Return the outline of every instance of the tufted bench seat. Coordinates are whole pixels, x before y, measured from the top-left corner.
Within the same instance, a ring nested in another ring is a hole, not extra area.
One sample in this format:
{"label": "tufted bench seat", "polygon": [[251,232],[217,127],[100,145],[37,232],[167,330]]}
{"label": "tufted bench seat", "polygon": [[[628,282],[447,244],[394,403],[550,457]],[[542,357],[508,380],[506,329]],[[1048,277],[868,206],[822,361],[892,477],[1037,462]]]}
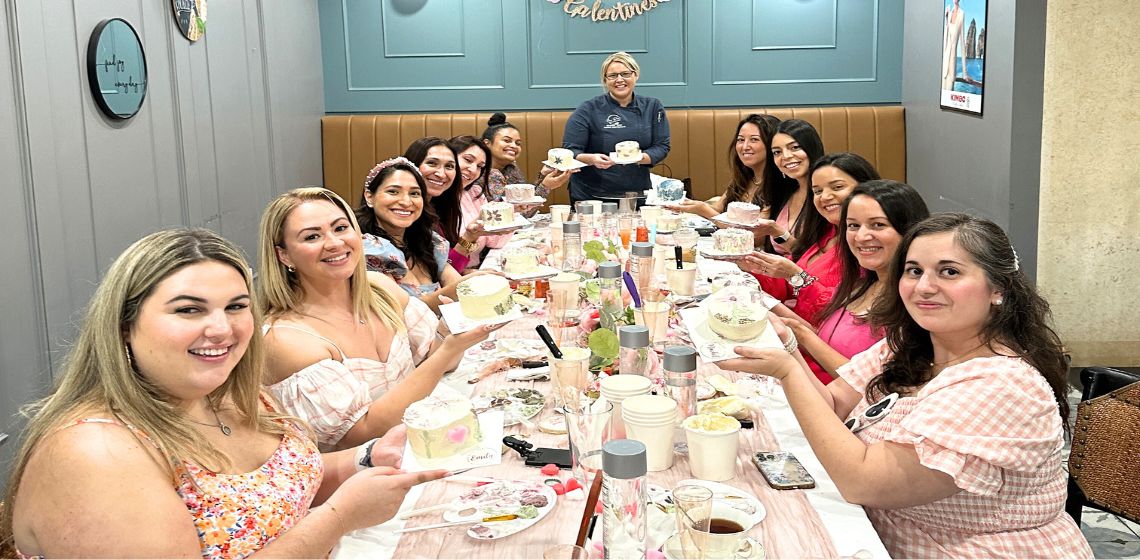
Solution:
{"label": "tufted bench seat", "polygon": [[[730,178],[727,151],[738,121],[749,113],[770,113],[781,119],[801,118],[816,126],[828,151],[854,151],[867,158],[885,178],[906,181],[906,150],[904,112],[901,106],[693,109],[667,109],[671,130],[671,151],[665,161],[654,169],[654,173],[680,178],[691,177],[694,198],[707,199],[723,191]],[[426,136],[450,137],[467,134],[479,136],[482,132],[491,113],[433,113],[429,114],[387,114],[327,115],[322,118],[323,169],[325,186],[343,196],[352,204],[360,203],[365,175],[376,162],[401,154],[413,140]],[[570,113],[565,111],[508,112],[508,120],[519,128],[525,146],[519,164],[527,177],[535,177],[549,147],[560,146],[563,130]],[[555,203],[564,203],[569,199],[564,188],[552,196]]]}

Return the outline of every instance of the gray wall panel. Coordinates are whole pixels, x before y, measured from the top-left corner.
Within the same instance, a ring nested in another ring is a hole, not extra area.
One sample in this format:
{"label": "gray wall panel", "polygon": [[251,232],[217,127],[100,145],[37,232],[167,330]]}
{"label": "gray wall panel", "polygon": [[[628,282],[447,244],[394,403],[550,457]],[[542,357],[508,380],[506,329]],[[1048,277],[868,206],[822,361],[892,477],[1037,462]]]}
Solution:
{"label": "gray wall panel", "polygon": [[[42,394],[76,334],[82,311],[106,267],[129,244],[154,230],[179,225],[202,226],[216,229],[254,255],[259,214],[274,193],[321,179],[319,115],[324,111],[319,43],[313,32],[317,17],[315,4],[306,0],[213,3],[208,36],[193,45],[175,29],[169,1],[105,0],[84,3],[65,0],[11,0],[5,3],[0,38],[0,145],[0,179],[6,204],[0,206],[0,216],[9,234],[0,256],[9,272],[0,282],[0,431],[12,432],[11,420],[20,404]],[[147,53],[149,94],[139,114],[127,122],[113,121],[102,116],[91,97],[86,79],[85,56],[89,33],[101,19],[122,16],[137,29]],[[8,459],[18,442],[9,441],[0,452],[0,459]]]}

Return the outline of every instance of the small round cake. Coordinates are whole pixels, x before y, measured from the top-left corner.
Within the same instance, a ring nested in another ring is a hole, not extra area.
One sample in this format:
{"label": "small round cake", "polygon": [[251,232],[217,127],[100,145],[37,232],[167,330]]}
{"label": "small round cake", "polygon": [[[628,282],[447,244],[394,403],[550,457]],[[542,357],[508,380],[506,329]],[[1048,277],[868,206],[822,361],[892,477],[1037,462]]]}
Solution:
{"label": "small round cake", "polygon": [[656,190],[658,200],[662,202],[677,202],[682,200],[685,195],[683,182],[676,179],[666,179],[659,184]]}
{"label": "small round cake", "polygon": [[522,183],[524,184],[514,184],[506,185],[504,199],[508,202],[519,202],[532,200],[535,196],[535,185]]}
{"label": "small round cake", "polygon": [[744,255],[752,252],[754,248],[754,236],[752,231],[743,229],[733,228],[717,230],[713,235],[713,249],[723,254],[736,255]]}
{"label": "small round cake", "polygon": [[760,220],[761,214],[761,208],[757,205],[745,202],[729,202],[727,209],[727,218],[732,221],[743,224],[753,224]]}
{"label": "small round cake", "polygon": [[681,214],[670,212],[664,212],[658,217],[657,226],[657,231],[660,233],[671,233],[680,229],[682,217]]}
{"label": "small round cake", "polygon": [[433,394],[408,406],[403,414],[402,421],[407,427],[407,438],[411,451],[422,464],[429,465],[440,462],[478,445],[482,439],[480,427],[469,400],[457,394]]}
{"label": "small round cake", "polygon": [[487,274],[471,277],[458,284],[456,289],[462,314],[469,319],[489,319],[505,315],[513,309],[513,303],[511,297],[512,291],[508,280],[502,276]]}
{"label": "small round cake", "polygon": [[622,142],[618,142],[615,146],[615,151],[618,157],[623,160],[636,159],[640,158],[641,152],[639,144],[637,141],[624,141]]}
{"label": "small round cake", "polygon": [[553,148],[548,150],[548,155],[547,162],[557,168],[564,168],[572,164],[574,160],[574,156],[571,150],[563,148]]}
{"label": "small round cake", "polygon": [[514,208],[512,204],[505,202],[490,202],[483,205],[480,210],[480,217],[485,228],[490,229],[501,228],[509,226],[514,223]]}
{"label": "small round cake", "polygon": [[710,296],[706,304],[709,328],[715,333],[726,339],[734,341],[746,341],[755,338],[761,334],[767,325],[768,308],[764,306],[759,292],[741,287],[724,288]]}
{"label": "small round cake", "polygon": [[504,273],[517,275],[529,273],[537,269],[539,254],[538,250],[528,247],[513,247],[503,249],[503,264],[502,269]]}

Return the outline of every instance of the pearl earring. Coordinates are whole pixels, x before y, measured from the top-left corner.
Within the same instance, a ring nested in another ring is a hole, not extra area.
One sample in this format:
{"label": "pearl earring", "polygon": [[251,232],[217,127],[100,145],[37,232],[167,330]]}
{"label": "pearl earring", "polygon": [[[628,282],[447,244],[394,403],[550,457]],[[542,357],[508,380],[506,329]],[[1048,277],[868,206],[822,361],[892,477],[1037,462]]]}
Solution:
{"label": "pearl earring", "polygon": [[1001,298],[997,298],[999,299],[995,300],[994,305],[1002,305],[1003,301],[1003,299]]}
{"label": "pearl earring", "polygon": [[286,270],[290,273],[294,273],[295,272],[295,268],[291,266],[286,266]]}

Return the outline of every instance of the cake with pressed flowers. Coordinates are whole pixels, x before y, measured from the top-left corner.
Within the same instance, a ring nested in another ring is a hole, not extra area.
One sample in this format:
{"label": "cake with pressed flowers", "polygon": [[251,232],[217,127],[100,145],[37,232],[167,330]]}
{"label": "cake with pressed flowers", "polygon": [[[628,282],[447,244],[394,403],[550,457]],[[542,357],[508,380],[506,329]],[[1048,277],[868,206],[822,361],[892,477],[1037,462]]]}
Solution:
{"label": "cake with pressed flowers", "polygon": [[571,150],[563,148],[553,148],[548,150],[547,163],[557,168],[562,169],[570,165],[574,162],[574,155]]}
{"label": "cake with pressed flowers", "polygon": [[761,208],[755,204],[744,202],[729,202],[727,209],[727,216],[728,220],[738,223],[745,224],[753,224],[759,221],[761,214]]}
{"label": "cake with pressed flowers", "polygon": [[458,394],[433,394],[408,406],[403,414],[402,421],[407,427],[407,438],[411,451],[422,464],[438,463],[480,444],[482,436],[479,424],[470,401]]}
{"label": "cake with pressed flowers", "polygon": [[519,202],[532,200],[535,196],[535,186],[531,184],[511,184],[505,186],[505,191],[504,200],[508,202]]}
{"label": "cake with pressed flowers", "polygon": [[640,147],[638,141],[625,141],[619,142],[615,145],[615,151],[618,157],[619,158],[624,160],[635,159],[639,159],[641,155]]}
{"label": "cake with pressed flowers", "polygon": [[505,315],[513,309],[513,303],[511,297],[512,291],[509,281],[502,276],[488,274],[471,277],[459,283],[456,289],[462,314],[467,318],[476,320],[489,319]]}
{"label": "cake with pressed flowers", "polygon": [[484,228],[490,229],[507,227],[514,223],[514,208],[512,204],[505,202],[490,202],[483,205],[480,210],[480,218],[483,222]]}
{"label": "cake with pressed flowers", "polygon": [[503,264],[502,269],[504,273],[517,275],[529,273],[537,269],[539,257],[539,251],[530,247],[512,247],[503,249]]}
{"label": "cake with pressed flowers", "polygon": [[743,229],[733,228],[717,230],[713,235],[713,249],[723,254],[736,255],[744,255],[752,252],[754,247],[754,236],[752,231]]}
{"label": "cake with pressed flowers", "polygon": [[743,287],[733,287],[721,290],[709,297],[706,306],[708,317],[708,325],[713,332],[728,340],[739,341],[750,340],[760,335],[768,324],[768,309],[763,303],[760,293]]}
{"label": "cake with pressed flowers", "polygon": [[662,202],[674,202],[681,201],[685,195],[683,182],[676,179],[666,179],[659,184],[656,190],[658,200]]}

